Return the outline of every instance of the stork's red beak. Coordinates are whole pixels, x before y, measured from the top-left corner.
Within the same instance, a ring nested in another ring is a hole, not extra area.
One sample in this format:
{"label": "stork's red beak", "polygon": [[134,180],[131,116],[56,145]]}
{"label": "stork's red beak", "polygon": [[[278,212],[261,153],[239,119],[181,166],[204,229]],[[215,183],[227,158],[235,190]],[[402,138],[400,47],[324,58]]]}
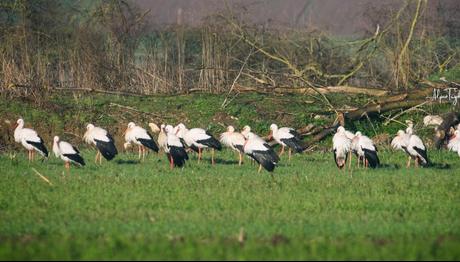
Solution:
{"label": "stork's red beak", "polygon": [[16,122],[13,126],[13,129],[16,129],[17,128],[19,124],[17,123]]}
{"label": "stork's red beak", "polygon": [[273,136],[273,132],[271,129],[267,137],[267,139],[271,140]]}
{"label": "stork's red beak", "polygon": [[177,128],[177,130],[175,134],[177,137],[178,131],[179,133],[180,128]]}

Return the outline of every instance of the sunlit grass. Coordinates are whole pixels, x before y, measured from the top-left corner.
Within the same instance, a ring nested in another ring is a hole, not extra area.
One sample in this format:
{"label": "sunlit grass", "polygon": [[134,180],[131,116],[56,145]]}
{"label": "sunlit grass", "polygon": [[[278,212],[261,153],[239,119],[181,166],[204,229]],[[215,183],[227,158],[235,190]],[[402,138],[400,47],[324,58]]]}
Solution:
{"label": "sunlit grass", "polygon": [[[88,164],[83,168],[73,167],[68,175],[59,159],[54,158],[29,164],[25,154],[0,156],[0,258],[9,259],[233,259],[460,259],[460,253],[460,197],[459,188],[460,160],[457,155],[449,152],[429,152],[435,163],[449,164],[448,168],[408,169],[404,167],[406,159],[402,153],[384,152],[381,156],[384,167],[377,170],[357,170],[353,161],[353,171],[339,171],[334,164],[331,153],[319,153],[296,155],[290,164],[285,157],[272,175],[264,171],[259,174],[247,159],[243,166],[237,167],[237,156],[231,151],[220,152],[218,164],[211,166],[208,158],[198,165],[194,154],[185,169],[170,170],[165,155],[150,154],[144,163],[139,163],[135,154],[122,153],[111,162],[103,162],[102,166],[94,165],[94,151],[85,151],[84,156]],[[33,172],[32,167],[52,181],[50,185]]]}

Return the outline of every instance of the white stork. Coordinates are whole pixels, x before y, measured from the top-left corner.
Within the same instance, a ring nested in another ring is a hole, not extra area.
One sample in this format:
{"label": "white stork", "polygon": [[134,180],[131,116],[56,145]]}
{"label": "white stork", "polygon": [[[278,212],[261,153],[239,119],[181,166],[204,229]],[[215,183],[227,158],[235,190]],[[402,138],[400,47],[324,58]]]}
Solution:
{"label": "white stork", "polygon": [[[351,168],[352,157],[352,153],[355,153],[358,158],[358,165],[360,160],[357,152],[358,150],[358,148],[354,148],[353,146],[354,146],[352,142],[351,145],[349,152],[348,158],[349,168]],[[344,128],[345,131],[344,132],[345,136],[351,141],[355,138],[355,134],[350,131],[349,131]]]}
{"label": "white stork", "polygon": [[[247,125],[245,125],[241,131],[241,133],[247,141],[249,134],[253,134],[257,136],[257,135],[252,132],[251,131],[251,127]],[[251,160],[251,164],[254,164],[255,162],[254,158],[248,156]]]}
{"label": "white stork", "polygon": [[247,126],[244,126],[241,132],[241,133],[246,139],[248,138],[248,134],[251,133],[251,129],[250,126],[246,125]]}
{"label": "white stork", "polygon": [[278,128],[277,124],[272,124],[270,127],[270,133],[269,137],[273,137],[273,138],[276,142],[282,146],[279,156],[281,156],[284,152],[285,146],[289,147],[288,156],[289,154],[289,160],[291,159],[292,149],[297,153],[301,153],[304,149],[300,135],[292,128],[286,127]]}
{"label": "white stork", "polygon": [[118,153],[118,152],[115,146],[115,142],[113,138],[104,128],[96,127],[92,124],[87,124],[87,130],[83,137],[85,142],[95,145],[98,150],[95,159],[96,164],[99,158],[100,165],[102,163],[102,159],[101,155],[109,161],[113,159]]}
{"label": "white stork", "polygon": [[171,125],[167,125],[164,129],[166,133],[167,137],[167,139],[165,151],[167,155],[170,162],[170,167],[171,169],[175,166],[181,167],[184,166],[186,160],[190,159],[189,158],[186,151],[185,150],[184,146],[180,140],[176,135],[174,131],[174,129]]}
{"label": "white stork", "polygon": [[272,172],[280,159],[273,149],[263,139],[251,132],[248,132],[248,136],[246,141],[244,145],[244,152],[249,156],[259,163],[259,167],[258,172],[260,172],[263,166],[267,171]]}
{"label": "white stork", "polygon": [[48,151],[44,143],[43,139],[39,136],[35,130],[27,128],[24,128],[24,120],[20,118],[17,121],[17,125],[14,132],[14,138],[17,143],[21,143],[28,151],[28,158],[29,162],[34,160],[34,152],[36,151],[40,153],[43,157],[48,157]]}
{"label": "white stork", "polygon": [[200,128],[196,128],[188,129],[186,127],[182,122],[176,126],[176,134],[179,138],[183,140],[187,146],[196,152],[198,152],[198,163],[201,159],[201,152],[203,148],[211,148],[212,150],[211,157],[211,161],[214,166],[214,149],[217,149],[219,152],[222,148],[221,143],[216,139],[206,130]]}
{"label": "white stork", "polygon": [[410,135],[414,134],[414,132],[413,125],[414,127],[413,121],[409,120],[404,121],[407,123],[408,127],[407,127],[405,132]]}
{"label": "white stork", "polygon": [[227,132],[222,133],[220,136],[220,141],[225,145],[233,149],[233,150],[238,152],[239,156],[239,164],[241,167],[242,161],[242,156],[244,153],[244,144],[246,140],[244,136],[240,133],[236,132],[235,131],[234,127],[230,125],[230,126],[227,127]]}
{"label": "white stork", "polygon": [[380,163],[377,153],[377,149],[372,140],[358,131],[355,134],[354,138],[352,139],[352,143],[351,147],[353,151],[357,154],[358,160],[358,166],[359,168],[360,159],[363,159],[363,163],[366,168],[369,166],[373,168],[379,167]]}
{"label": "white stork", "polygon": [[460,132],[458,129],[454,131],[452,136],[449,141],[447,147],[448,145],[448,149],[454,152],[457,152],[459,155],[460,157],[460,138],[459,134]]}
{"label": "white stork", "polygon": [[339,126],[336,133],[333,137],[333,147],[334,159],[338,168],[341,169],[345,166],[348,156],[349,153],[351,149],[351,139],[347,137],[346,131],[344,127],[343,126]]}
{"label": "white stork", "polygon": [[163,150],[164,153],[166,150],[167,140],[167,136],[165,130],[164,131],[165,125],[163,124],[161,124],[160,129],[156,124],[152,123],[149,123],[149,126],[154,133],[158,133],[158,145],[159,149]]}
{"label": "white stork", "polygon": [[129,124],[128,122],[128,127],[125,132],[125,149],[127,146],[127,144],[133,143],[138,145],[139,149],[139,159],[141,159],[141,155],[142,155],[142,159],[145,159],[145,152],[148,151],[144,148],[146,147],[156,152],[159,150],[151,134],[143,128],[139,126],[135,125],[135,123],[131,122]]}
{"label": "white stork", "polygon": [[409,156],[407,167],[410,167],[411,159],[414,159],[416,167],[420,164],[423,166],[426,166],[430,164],[427,154],[426,148],[421,139],[417,135],[409,133],[404,132],[403,130],[399,130],[396,137],[392,140],[391,144],[393,148],[402,150],[406,152]]}
{"label": "white stork", "polygon": [[68,171],[70,168],[70,162],[72,162],[81,166],[85,165],[84,159],[80,156],[80,153],[78,149],[70,144],[70,143],[64,141],[60,141],[60,138],[57,136],[54,137],[53,147],[53,151],[55,155],[57,158],[61,158],[65,163],[65,167]]}

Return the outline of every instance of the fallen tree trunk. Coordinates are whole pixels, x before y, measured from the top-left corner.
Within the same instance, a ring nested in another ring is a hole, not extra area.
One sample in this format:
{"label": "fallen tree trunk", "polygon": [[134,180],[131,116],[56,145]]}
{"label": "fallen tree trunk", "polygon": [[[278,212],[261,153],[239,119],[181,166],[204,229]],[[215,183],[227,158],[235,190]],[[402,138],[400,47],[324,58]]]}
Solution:
{"label": "fallen tree trunk", "polygon": [[[345,112],[339,112],[339,121],[335,120],[331,125],[315,128],[322,131],[316,133],[312,138],[305,146],[305,150],[306,150],[335,131],[339,125],[345,125],[345,120],[352,121],[360,120],[362,117],[376,115],[399,109],[401,110],[411,108],[423,104],[430,104],[434,102],[429,100],[430,95],[432,95],[434,88],[443,88],[441,87],[437,86],[433,88],[425,88],[408,93],[398,94],[380,98],[375,101],[371,104],[366,105],[358,109]],[[307,132],[300,132],[304,129],[298,129],[299,133],[304,134]],[[311,130],[309,130],[310,134]]]}
{"label": "fallen tree trunk", "polygon": [[[323,94],[341,93],[350,94],[363,94],[371,96],[384,96],[390,93],[386,90],[371,88],[357,87],[347,86],[329,86],[327,87],[316,88],[316,90]],[[261,93],[292,94],[317,94],[316,91],[309,87],[300,87],[296,88],[292,87],[275,87],[271,88],[255,87],[245,87],[240,85],[236,85],[235,90],[242,92],[256,92]]]}

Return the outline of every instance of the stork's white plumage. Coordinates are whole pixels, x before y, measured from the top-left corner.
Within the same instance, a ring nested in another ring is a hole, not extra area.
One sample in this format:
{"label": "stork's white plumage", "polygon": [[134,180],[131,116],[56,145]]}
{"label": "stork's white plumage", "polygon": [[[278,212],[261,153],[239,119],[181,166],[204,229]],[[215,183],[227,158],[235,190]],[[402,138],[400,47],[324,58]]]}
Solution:
{"label": "stork's white plumage", "polygon": [[220,136],[220,141],[225,145],[233,149],[233,150],[238,152],[239,156],[239,165],[243,164],[242,163],[242,155],[244,152],[244,144],[246,140],[244,136],[240,133],[239,132],[235,132],[235,130],[233,126],[228,126],[227,128],[227,132],[222,133]]}
{"label": "stork's white plumage", "polygon": [[68,171],[70,168],[70,162],[76,163],[77,164],[81,166],[85,165],[84,159],[80,156],[80,153],[78,149],[73,146],[69,143],[64,141],[60,141],[60,138],[57,136],[54,137],[53,147],[53,151],[56,157],[61,158],[65,163],[65,167]]}
{"label": "stork's white plumage", "polygon": [[399,130],[396,137],[392,140],[391,144],[393,148],[402,150],[406,152],[409,156],[407,167],[410,167],[411,158],[415,160],[415,165],[421,164],[423,166],[427,166],[430,162],[428,158],[426,148],[422,140],[416,135],[412,133],[407,133],[402,130]]}
{"label": "stork's white plumage", "polygon": [[412,121],[410,120],[406,120],[406,122],[408,126],[409,127],[407,127],[405,132],[410,135],[414,134],[414,130],[413,127],[414,125]]}
{"label": "stork's white plumage", "polygon": [[405,149],[408,145],[410,135],[405,133],[405,131],[401,130],[400,129],[397,133],[397,135],[393,138],[391,142],[391,146],[395,149],[401,150],[405,151]]}
{"label": "stork's white plumage", "polygon": [[216,139],[207,131],[201,128],[197,128],[187,129],[183,123],[179,123],[175,128],[177,136],[181,139],[183,139],[186,145],[190,148],[198,153],[198,161],[202,160],[201,159],[201,153],[202,149],[207,148],[211,148],[212,150],[211,161],[214,165],[214,149],[221,150],[222,148],[221,143]]}
{"label": "stork's white plumage", "polygon": [[160,129],[156,124],[152,123],[149,123],[149,126],[154,133],[158,133],[158,147],[165,152],[166,152],[167,140],[167,136],[165,130],[164,131],[165,125],[163,124],[161,124]]}
{"label": "stork's white plumage", "polygon": [[340,126],[337,130],[336,134],[333,137],[333,147],[334,159],[338,168],[341,169],[345,166],[348,156],[349,151],[350,153],[351,147],[351,141],[347,136],[344,127]]}
{"label": "stork's white plumage", "polygon": [[370,166],[371,168],[375,168],[379,166],[380,162],[377,153],[377,149],[372,140],[358,131],[352,140],[352,144],[351,146],[352,150],[356,150],[356,153],[358,157],[358,168],[359,166],[360,159],[363,159],[364,163],[365,168],[366,167]]}
{"label": "stork's white plumage", "polygon": [[164,129],[166,133],[167,137],[166,146],[165,151],[167,155],[170,162],[170,167],[171,169],[175,166],[181,167],[185,165],[185,161],[189,159],[184,147],[184,146],[178,136],[176,136],[174,129],[171,125],[167,125]]}
{"label": "stork's white plumage", "polygon": [[289,161],[291,158],[291,153],[292,149],[296,152],[300,153],[304,150],[301,139],[300,135],[292,128],[286,127],[278,128],[277,124],[272,124],[270,127],[270,136],[272,136],[275,141],[282,146],[282,148],[279,154],[280,157],[284,152],[285,145],[289,147]]}
{"label": "stork's white plumage", "polygon": [[[251,127],[247,125],[246,125],[242,128],[241,133],[247,141],[249,134],[253,134],[257,136],[257,135],[252,132],[251,131]],[[253,158],[249,156],[247,157],[251,159],[251,164],[254,164],[255,162],[254,158]]]}
{"label": "stork's white plumage", "polygon": [[87,125],[87,130],[84,135],[83,138],[86,143],[95,145],[98,151],[95,160],[96,164],[99,158],[99,163],[102,163],[102,159],[101,155],[109,161],[113,159],[118,153],[118,152],[115,146],[115,142],[113,138],[105,129],[99,127],[95,127],[92,123]]}
{"label": "stork's white plumage", "polygon": [[247,126],[244,126],[241,132],[242,135],[247,139],[249,134],[252,133],[251,130],[250,126],[246,125]]}
{"label": "stork's white plumage", "polygon": [[132,122],[130,122],[129,124],[128,122],[128,127],[125,132],[125,149],[128,142],[129,143],[133,143],[138,145],[139,149],[139,158],[140,160],[142,154],[142,159],[146,158],[145,157],[145,153],[146,149],[144,148],[146,147],[156,152],[159,150],[152,136],[153,135],[150,135],[148,131]]}
{"label": "stork's white plumage", "polygon": [[455,130],[452,137],[450,139],[448,145],[447,145],[449,150],[459,153],[458,154],[460,157],[460,138],[459,134],[460,132],[459,130]]}
{"label": "stork's white plumage", "polygon": [[48,157],[48,151],[44,143],[43,139],[39,136],[35,130],[28,128],[24,128],[24,119],[17,119],[17,125],[14,132],[14,138],[17,143],[21,143],[28,151],[28,160],[30,161],[34,160],[34,152],[36,151],[40,153],[43,157]]}
{"label": "stork's white plumage", "polygon": [[251,132],[246,133],[248,136],[244,146],[244,152],[249,156],[259,163],[259,167],[258,172],[260,172],[263,166],[267,171],[272,172],[279,161],[279,157],[269,145],[263,139]]}

